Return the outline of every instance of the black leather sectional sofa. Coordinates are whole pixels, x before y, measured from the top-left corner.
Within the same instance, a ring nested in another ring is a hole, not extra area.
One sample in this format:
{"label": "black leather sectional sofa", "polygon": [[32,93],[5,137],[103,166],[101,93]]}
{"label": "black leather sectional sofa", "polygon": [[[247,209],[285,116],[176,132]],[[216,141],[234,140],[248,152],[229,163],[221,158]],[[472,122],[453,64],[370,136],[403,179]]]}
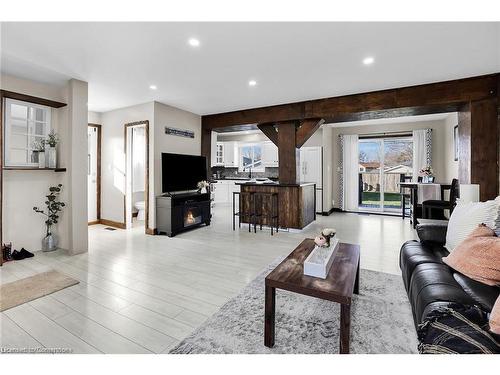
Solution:
{"label": "black leather sectional sofa", "polygon": [[417,231],[420,241],[409,241],[403,244],[400,254],[400,265],[404,283],[412,308],[413,316],[416,327],[425,320],[430,313],[437,308],[454,304],[471,305],[478,305],[484,310],[490,312],[500,292],[500,288],[488,286],[473,280],[455,271],[442,262],[442,258],[448,255],[448,251],[444,248],[447,225],[418,224]]}

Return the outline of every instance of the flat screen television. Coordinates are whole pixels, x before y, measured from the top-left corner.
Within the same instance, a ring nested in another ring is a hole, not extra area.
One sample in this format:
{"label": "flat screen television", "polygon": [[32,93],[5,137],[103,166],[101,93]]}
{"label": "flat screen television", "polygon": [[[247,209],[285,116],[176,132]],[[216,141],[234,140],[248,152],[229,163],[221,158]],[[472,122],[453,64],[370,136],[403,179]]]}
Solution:
{"label": "flat screen television", "polygon": [[205,157],[201,156],[167,153],[162,153],[162,193],[197,189],[197,182],[207,179],[207,162]]}

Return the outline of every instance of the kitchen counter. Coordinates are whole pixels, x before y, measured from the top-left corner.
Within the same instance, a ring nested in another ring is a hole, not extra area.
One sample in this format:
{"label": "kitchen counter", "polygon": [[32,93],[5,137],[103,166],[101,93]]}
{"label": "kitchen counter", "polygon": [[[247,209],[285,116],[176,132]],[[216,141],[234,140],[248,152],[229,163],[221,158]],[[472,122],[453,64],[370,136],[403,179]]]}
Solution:
{"label": "kitchen counter", "polygon": [[283,187],[298,187],[311,186],[316,184],[312,182],[307,182],[295,184],[290,184],[275,182],[265,182],[265,183],[253,181],[249,181],[247,182],[238,182],[234,183],[237,185],[246,186],[262,186]]}
{"label": "kitchen counter", "polygon": [[[241,182],[236,182],[235,185],[239,185],[242,193],[278,193],[279,216],[278,220],[281,228],[285,228],[302,229],[316,219],[316,194],[315,183],[299,183],[295,184],[273,183],[258,183],[253,181],[249,183]],[[241,211],[244,215],[239,215],[243,222],[247,222],[248,216],[244,213],[250,213],[254,208],[254,204],[251,200],[249,194],[241,194],[240,199],[242,198]],[[262,208],[258,208],[259,212],[264,212],[268,209],[267,205],[263,204]],[[270,224],[264,220],[264,225]]]}

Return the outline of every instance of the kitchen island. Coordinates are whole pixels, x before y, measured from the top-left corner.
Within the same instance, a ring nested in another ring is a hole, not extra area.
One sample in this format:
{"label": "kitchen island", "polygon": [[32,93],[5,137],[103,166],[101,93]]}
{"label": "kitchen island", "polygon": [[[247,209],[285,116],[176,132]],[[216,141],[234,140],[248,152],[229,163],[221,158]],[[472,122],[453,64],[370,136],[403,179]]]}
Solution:
{"label": "kitchen island", "polygon": [[[241,188],[241,193],[278,193],[279,217],[279,225],[281,228],[302,229],[316,219],[316,195],[315,183],[309,183],[289,184],[276,182],[274,183],[262,183],[250,181],[251,182],[236,182]],[[241,199],[241,205],[240,209],[243,214],[240,221],[248,223],[247,215],[253,208],[248,195],[242,194]],[[266,205],[262,207],[264,211],[268,209]],[[263,225],[268,225],[265,219]]]}

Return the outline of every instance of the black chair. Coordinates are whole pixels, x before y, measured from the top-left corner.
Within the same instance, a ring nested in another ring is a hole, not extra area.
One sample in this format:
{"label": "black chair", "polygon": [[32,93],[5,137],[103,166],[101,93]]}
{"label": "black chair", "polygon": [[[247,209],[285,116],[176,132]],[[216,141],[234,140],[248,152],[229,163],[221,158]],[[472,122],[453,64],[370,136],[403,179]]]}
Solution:
{"label": "black chair", "polygon": [[[251,227],[253,223],[255,229],[255,192],[233,192],[233,232],[235,229],[235,217],[238,216],[238,224],[241,229],[241,221],[242,217],[247,219],[249,224],[249,232],[251,232]],[[248,210],[243,210],[243,203],[242,198],[246,197],[248,198]],[[236,212],[236,205],[235,203],[237,194],[238,196],[238,212]]]}
{"label": "black chair", "polygon": [[[456,201],[459,196],[459,187],[457,179],[453,179],[451,185],[441,185],[441,200],[429,200],[422,202],[422,214],[423,218],[428,218],[433,219],[432,211],[438,211],[442,213],[442,216],[439,218],[444,218],[444,211],[449,210],[451,215],[456,204]],[[444,200],[444,194],[445,190],[450,190],[449,200]]]}
{"label": "black chair", "polygon": [[[406,204],[408,201],[408,205],[410,205],[412,201],[412,189],[405,188],[401,188],[401,196],[402,216],[403,220],[406,216]],[[412,176],[408,176],[403,174],[400,174],[400,182],[411,182],[412,180]]]}
{"label": "black chair", "polygon": [[261,231],[264,219],[271,230],[271,236],[274,234],[273,231],[275,228],[277,234],[279,227],[279,202],[278,193],[266,192],[261,192],[259,193],[255,193],[254,206],[254,232],[256,232],[256,227],[258,223],[260,226]]}

